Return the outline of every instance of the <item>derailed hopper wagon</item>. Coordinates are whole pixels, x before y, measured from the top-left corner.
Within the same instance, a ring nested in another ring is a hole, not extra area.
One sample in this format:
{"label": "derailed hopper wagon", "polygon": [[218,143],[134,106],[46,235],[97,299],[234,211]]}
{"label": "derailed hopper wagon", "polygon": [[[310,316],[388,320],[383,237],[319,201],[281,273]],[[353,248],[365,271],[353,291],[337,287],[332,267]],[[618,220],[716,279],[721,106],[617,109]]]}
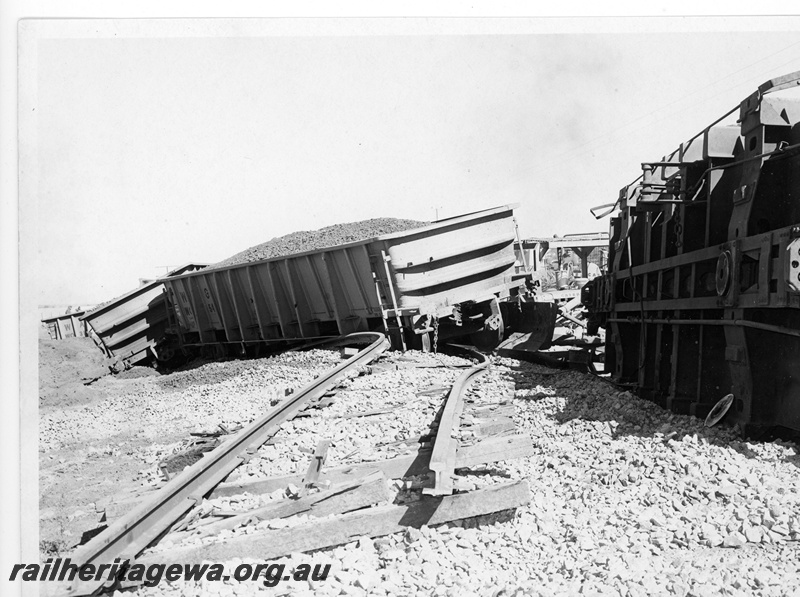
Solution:
{"label": "derailed hopper wagon", "polygon": [[[134,365],[148,363],[158,358],[169,358],[168,354],[157,353],[157,346],[162,340],[169,324],[168,306],[166,302],[162,280],[155,280],[146,283],[135,289],[84,314],[80,318],[89,329],[89,335],[108,358],[115,360],[114,369],[125,369]],[[166,277],[178,275],[184,272],[202,269],[207,264],[195,264],[189,263],[169,272]]]}
{"label": "derailed hopper wagon", "polygon": [[660,161],[643,164],[642,179],[620,191],[618,215],[612,218],[609,251],[610,274],[591,281],[583,290],[583,301],[590,309],[590,327],[607,327],[606,368],[618,382],[635,384],[641,393],[678,412],[704,417],[723,396],[734,394],[727,418],[748,433],[764,427],[780,426],[800,431],[800,100],[797,95],[773,93],[800,85],[799,72],[766,83],[739,105],[739,125],[709,127]]}
{"label": "derailed hopper wagon", "polygon": [[512,206],[504,206],[439,221],[424,227],[328,248],[181,275],[163,280],[174,318],[171,330],[175,344],[183,348],[208,347],[217,353],[248,354],[265,345],[333,336],[381,328],[389,334],[395,348],[435,348],[439,340],[462,335],[487,348],[498,343],[509,329],[519,329],[532,320],[533,310],[549,311],[550,307],[525,302],[527,276],[515,273],[516,226]]}

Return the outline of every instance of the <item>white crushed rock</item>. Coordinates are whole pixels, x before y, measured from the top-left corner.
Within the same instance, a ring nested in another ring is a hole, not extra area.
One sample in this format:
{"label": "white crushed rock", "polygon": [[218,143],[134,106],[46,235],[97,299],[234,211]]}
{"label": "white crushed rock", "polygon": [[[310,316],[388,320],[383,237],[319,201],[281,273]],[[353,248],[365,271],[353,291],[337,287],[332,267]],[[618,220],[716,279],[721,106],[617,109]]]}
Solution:
{"label": "white crushed rock", "polygon": [[[800,461],[796,444],[744,441],[722,425],[709,429],[692,417],[671,414],[591,376],[569,371],[556,371],[508,359],[498,359],[475,387],[499,399],[508,394],[510,381],[517,384],[513,400],[518,431],[531,434],[537,452],[530,458],[472,468],[465,476],[477,486],[528,478],[532,496],[530,504],[512,513],[501,513],[376,539],[367,538],[312,554],[297,554],[275,561],[286,564],[287,573],[300,564],[332,564],[326,581],[283,582],[270,589],[257,582],[162,583],[156,587],[141,587],[133,593],[140,596],[173,595],[617,595],[625,597],[731,595],[800,596]],[[334,439],[327,466],[395,455],[374,445],[381,440],[424,433],[443,395],[418,397],[415,392],[458,376],[460,370],[408,368],[348,380],[332,406],[285,426],[280,433],[285,440],[262,450],[250,463],[247,475],[255,477],[304,471],[308,456],[295,454],[299,446],[311,451],[320,438]],[[388,406],[394,409],[391,415],[345,420],[338,416]],[[394,482],[395,499],[416,493]],[[258,498],[240,495],[244,507],[251,507]],[[429,360],[435,357],[411,354],[404,358]],[[254,553],[248,563],[262,563]],[[272,525],[297,524],[290,519]],[[231,560],[230,569],[245,560]]]}
{"label": "white crushed rock", "polygon": [[[283,396],[286,389],[297,389],[311,382],[315,376],[342,362],[337,351],[313,350],[306,353],[292,352],[271,358],[206,364],[196,369],[178,372],[165,377],[182,379],[178,389],[173,389],[161,379],[151,377],[132,380],[120,380],[109,377],[101,381],[110,386],[109,397],[90,406],[69,407],[42,415],[39,424],[39,445],[42,452],[74,444],[83,444],[105,440],[118,434],[130,432],[131,421],[137,421],[134,436],[154,442],[162,442],[165,436],[181,437],[191,431],[215,430],[219,424],[236,425],[251,421],[267,412],[276,396]],[[224,374],[226,364],[237,371],[237,375]],[[202,383],[192,384],[191,378],[199,379]]]}

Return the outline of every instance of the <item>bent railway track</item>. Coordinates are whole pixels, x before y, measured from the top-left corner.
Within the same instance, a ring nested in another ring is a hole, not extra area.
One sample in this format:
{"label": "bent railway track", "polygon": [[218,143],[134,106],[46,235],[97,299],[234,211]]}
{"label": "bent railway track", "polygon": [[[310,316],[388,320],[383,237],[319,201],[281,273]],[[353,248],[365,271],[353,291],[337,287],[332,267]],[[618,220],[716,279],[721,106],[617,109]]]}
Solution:
{"label": "bent railway track", "polygon": [[453,493],[453,472],[455,467],[457,444],[452,432],[457,423],[460,414],[463,408],[463,400],[465,391],[472,381],[487,371],[490,361],[485,354],[474,352],[479,358],[479,364],[463,372],[456,381],[450,391],[442,413],[429,466],[434,475],[434,488],[425,489],[424,493],[431,495],[447,495]]}
{"label": "bent railway track", "polygon": [[[154,495],[112,524],[76,552],[70,561],[79,567],[91,564],[96,568],[104,564],[111,565],[116,558],[122,560],[133,559],[166,532],[177,519],[189,510],[273,435],[277,432],[279,425],[293,417],[311,400],[319,398],[347,372],[372,361],[389,347],[389,342],[382,333],[355,333],[340,338],[342,343],[369,344],[345,362],[325,373],[297,392],[288,400],[249,425],[170,481]],[[71,582],[48,584],[42,587],[44,595],[66,595],[75,596],[96,594],[104,589],[104,580],[83,581],[77,579]]]}

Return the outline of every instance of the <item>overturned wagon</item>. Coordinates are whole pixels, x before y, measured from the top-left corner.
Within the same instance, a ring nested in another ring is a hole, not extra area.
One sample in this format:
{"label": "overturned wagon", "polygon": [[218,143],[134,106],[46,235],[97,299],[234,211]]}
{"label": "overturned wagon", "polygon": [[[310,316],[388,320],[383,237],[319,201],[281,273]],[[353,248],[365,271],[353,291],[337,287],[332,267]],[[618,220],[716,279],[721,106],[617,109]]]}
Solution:
{"label": "overturned wagon", "polygon": [[[83,325],[88,326],[88,334],[107,357],[115,360],[115,369],[124,369],[139,364],[146,363],[162,356],[157,353],[157,345],[161,342],[170,323],[167,304],[164,299],[164,288],[160,279],[143,284],[139,287],[82,315],[80,319]],[[169,272],[165,279],[189,271],[201,269],[206,265],[189,263]]]}
{"label": "overturned wagon", "polygon": [[730,407],[726,420],[740,424],[746,434],[777,425],[800,432],[800,189],[800,100],[795,96],[773,92],[798,87],[800,71],[764,84],[738,106],[738,125],[712,125],[659,161],[642,164],[642,179],[622,189],[618,200],[619,214],[611,219],[608,275],[593,279],[583,290],[583,302],[590,309],[590,330],[602,325],[607,330],[606,367],[618,382],[634,384],[640,392],[674,411],[705,417],[723,396]]}
{"label": "overturned wagon", "polygon": [[215,351],[244,354],[266,344],[327,337],[374,329],[386,330],[396,348],[430,348],[445,337],[468,336],[477,344],[489,346],[500,341],[508,328],[524,326],[526,275],[515,274],[515,255],[513,247],[516,236],[513,206],[504,206],[439,221],[423,227],[323,249],[185,274],[163,280],[171,310],[170,345],[177,348],[213,347]]}

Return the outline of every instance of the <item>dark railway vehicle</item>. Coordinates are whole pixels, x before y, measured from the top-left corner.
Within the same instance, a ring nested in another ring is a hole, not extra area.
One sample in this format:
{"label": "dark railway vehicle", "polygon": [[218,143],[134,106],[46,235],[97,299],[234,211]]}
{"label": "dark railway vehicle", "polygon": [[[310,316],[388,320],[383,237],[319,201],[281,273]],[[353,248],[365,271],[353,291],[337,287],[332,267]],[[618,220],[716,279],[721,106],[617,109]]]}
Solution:
{"label": "dark railway vehicle", "polygon": [[555,315],[550,306],[532,302],[527,285],[531,277],[515,272],[516,225],[512,206],[504,206],[439,221],[424,227],[324,249],[189,273],[160,280],[164,284],[171,318],[170,333],[159,345],[159,354],[168,355],[176,348],[185,350],[205,349],[216,354],[255,354],[265,346],[278,348],[284,343],[379,329],[386,332],[395,348],[435,349],[440,340],[464,336],[480,347],[491,348],[512,332],[530,332],[547,325]]}
{"label": "dark railway vehicle", "polygon": [[774,426],[800,431],[800,99],[790,93],[775,93],[800,85],[800,71],[763,84],[739,105],[738,125],[719,125],[734,109],[660,161],[642,164],[643,176],[620,191],[617,213],[610,223],[609,274],[593,280],[584,288],[582,299],[590,312],[590,328],[606,327],[606,368],[617,382],[635,385],[640,393],[676,412],[705,416],[720,399],[732,392],[734,398],[726,419],[749,435]]}

